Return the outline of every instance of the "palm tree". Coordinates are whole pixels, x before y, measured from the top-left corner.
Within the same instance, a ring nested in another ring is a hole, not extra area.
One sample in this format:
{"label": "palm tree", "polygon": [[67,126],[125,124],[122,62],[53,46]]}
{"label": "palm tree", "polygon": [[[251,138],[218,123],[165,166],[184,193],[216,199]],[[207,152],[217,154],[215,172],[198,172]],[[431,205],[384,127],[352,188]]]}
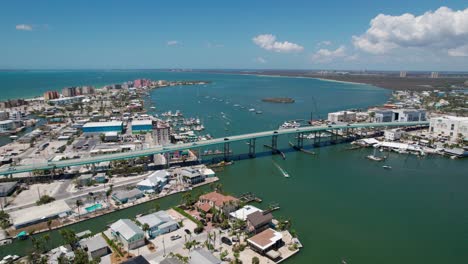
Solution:
{"label": "palm tree", "polygon": [[148,232],[150,228],[148,224],[146,223],[142,225],[142,229],[143,231],[148,233],[149,236],[149,232]]}
{"label": "palm tree", "polygon": [[81,199],[77,199],[76,202],[76,207],[77,205],[79,220],[80,218],[80,208],[83,204],[82,200]]}
{"label": "palm tree", "polygon": [[51,231],[52,223],[52,219],[49,219],[47,222],[47,226],[49,231]]}

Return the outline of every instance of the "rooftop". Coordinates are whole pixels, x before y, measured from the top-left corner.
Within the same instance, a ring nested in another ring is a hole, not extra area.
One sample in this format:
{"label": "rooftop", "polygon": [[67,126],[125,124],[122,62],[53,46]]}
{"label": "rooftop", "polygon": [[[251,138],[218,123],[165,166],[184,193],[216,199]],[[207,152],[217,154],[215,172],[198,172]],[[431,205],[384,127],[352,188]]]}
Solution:
{"label": "rooftop", "polygon": [[159,211],[154,213],[142,216],[137,218],[137,222],[138,221],[143,224],[148,224],[150,228],[151,227],[158,226],[164,223],[170,222],[174,222],[170,215],[165,211]]}
{"label": "rooftop", "polygon": [[62,214],[71,211],[71,209],[68,205],[64,200],[59,200],[50,203],[38,206],[34,206],[32,207],[10,212],[10,217],[15,226],[23,225],[31,222]]}
{"label": "rooftop", "polygon": [[128,219],[121,219],[116,222],[109,227],[115,232],[118,232],[120,236],[121,236],[127,240],[131,239],[134,235],[140,234],[144,235],[144,232],[132,221]]}
{"label": "rooftop", "polygon": [[221,260],[217,258],[207,250],[202,248],[199,248],[194,250],[190,253],[190,257],[189,264],[217,264],[221,263]]}
{"label": "rooftop", "polygon": [[132,126],[139,125],[152,125],[152,120],[133,120],[132,122]]}
{"label": "rooftop", "polygon": [[101,127],[118,126],[122,126],[123,124],[123,122],[121,121],[108,121],[106,122],[89,122],[83,125],[83,128],[96,127]]}
{"label": "rooftop", "polygon": [[200,196],[200,200],[207,200],[213,202],[216,206],[220,207],[224,205],[226,203],[233,201],[233,202],[238,201],[238,199],[232,196],[228,195],[224,195],[217,192],[211,192]]}
{"label": "rooftop", "polygon": [[230,216],[244,221],[247,219],[247,216],[255,212],[261,212],[263,211],[258,208],[250,205],[247,205],[243,207],[234,212],[230,213]]}
{"label": "rooftop", "polygon": [[248,242],[263,250],[267,249],[269,247],[274,244],[278,241],[282,239],[282,234],[270,228],[248,239]]}
{"label": "rooftop", "polygon": [[98,235],[91,238],[85,240],[79,243],[83,246],[85,246],[88,248],[88,252],[93,252],[100,249],[107,247],[108,245],[107,243],[101,235]]}

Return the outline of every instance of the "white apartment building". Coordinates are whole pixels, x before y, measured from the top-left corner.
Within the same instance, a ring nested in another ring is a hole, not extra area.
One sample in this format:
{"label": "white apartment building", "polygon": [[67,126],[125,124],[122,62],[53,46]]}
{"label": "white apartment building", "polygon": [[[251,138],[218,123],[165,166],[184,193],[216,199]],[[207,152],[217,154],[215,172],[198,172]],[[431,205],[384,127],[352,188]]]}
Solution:
{"label": "white apartment building", "polygon": [[468,117],[444,116],[439,117],[435,117],[430,119],[430,126],[429,131],[431,135],[436,136],[444,136],[448,137],[450,141],[455,141],[459,139],[459,134],[463,138],[468,138]]}
{"label": "white apartment building", "polygon": [[400,139],[404,132],[405,131],[403,131],[399,129],[392,129],[390,130],[385,130],[384,133],[385,140],[391,141],[395,141]]}
{"label": "white apartment building", "polygon": [[328,121],[333,122],[354,122],[356,119],[356,112],[348,111],[340,111],[338,112],[328,113]]}

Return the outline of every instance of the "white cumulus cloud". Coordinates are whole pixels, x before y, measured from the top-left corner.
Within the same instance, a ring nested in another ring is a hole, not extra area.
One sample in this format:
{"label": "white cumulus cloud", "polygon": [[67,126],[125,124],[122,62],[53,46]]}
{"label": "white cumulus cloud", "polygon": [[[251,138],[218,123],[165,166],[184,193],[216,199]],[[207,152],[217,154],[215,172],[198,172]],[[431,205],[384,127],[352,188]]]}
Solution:
{"label": "white cumulus cloud", "polygon": [[171,41],[167,41],[167,46],[173,46],[178,45],[181,43],[179,41],[175,40],[169,40]]}
{"label": "white cumulus cloud", "polygon": [[304,50],[305,49],[301,46],[297,44],[286,41],[282,42],[276,41],[276,36],[271,34],[262,34],[257,36],[252,39],[255,44],[264,49],[270,51],[285,53],[300,52]]}
{"label": "white cumulus cloud", "polygon": [[434,12],[430,11],[418,16],[407,13],[399,16],[395,16],[380,14],[371,20],[369,29],[363,34],[359,36],[353,36],[353,43],[355,47],[366,52],[374,54],[383,54],[397,48],[408,48],[431,49],[445,52],[450,56],[468,56],[468,8],[463,10],[453,10],[447,7],[441,7]]}
{"label": "white cumulus cloud", "polygon": [[16,30],[28,31],[32,31],[33,30],[33,26],[32,25],[24,24],[19,24],[17,25],[16,26]]}
{"label": "white cumulus cloud", "polygon": [[312,55],[312,58],[313,62],[323,63],[330,62],[339,58],[343,58],[347,57],[345,45],[344,47],[343,45],[334,50],[322,48],[323,49],[320,49]]}

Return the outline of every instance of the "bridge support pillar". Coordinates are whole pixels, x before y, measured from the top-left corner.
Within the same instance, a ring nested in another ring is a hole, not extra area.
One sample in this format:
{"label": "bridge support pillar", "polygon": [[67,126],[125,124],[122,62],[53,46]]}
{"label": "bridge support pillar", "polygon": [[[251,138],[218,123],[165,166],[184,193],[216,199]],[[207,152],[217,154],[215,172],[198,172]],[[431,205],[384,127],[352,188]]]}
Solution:
{"label": "bridge support pillar", "polygon": [[277,153],[277,141],[278,137],[277,135],[273,135],[272,138],[272,153],[275,154]]}
{"label": "bridge support pillar", "polygon": [[167,152],[162,155],[165,157],[166,163],[166,168],[169,168],[170,166],[170,156],[168,152]]}
{"label": "bridge support pillar", "polygon": [[251,138],[253,139],[250,139],[248,143],[249,147],[249,156],[250,158],[254,158],[255,157],[256,145],[256,138]]}
{"label": "bridge support pillar", "polygon": [[300,132],[301,133],[297,133],[297,148],[302,149],[304,145],[304,133]]}
{"label": "bridge support pillar", "polygon": [[224,161],[227,161],[225,162],[229,161],[230,151],[230,144],[229,142],[225,142],[224,145]]}

